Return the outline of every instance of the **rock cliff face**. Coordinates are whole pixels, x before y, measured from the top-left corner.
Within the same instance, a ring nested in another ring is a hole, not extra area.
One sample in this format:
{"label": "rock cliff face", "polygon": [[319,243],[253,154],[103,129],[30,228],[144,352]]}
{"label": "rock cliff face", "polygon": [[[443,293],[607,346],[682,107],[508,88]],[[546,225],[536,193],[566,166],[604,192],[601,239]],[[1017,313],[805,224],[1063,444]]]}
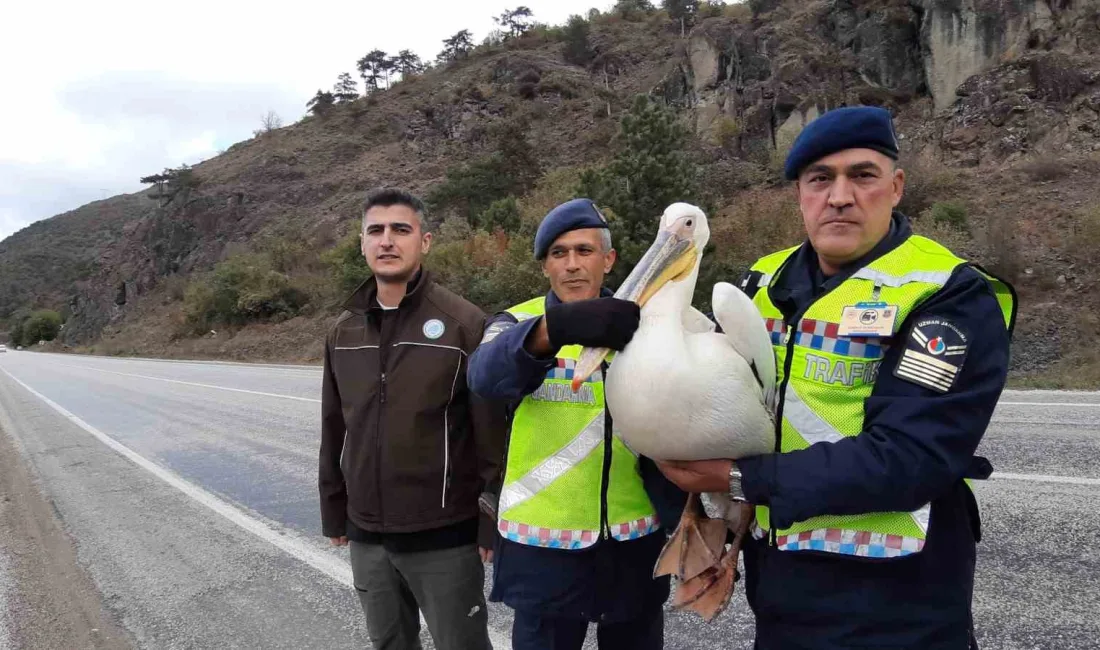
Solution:
{"label": "rock cliff face", "polygon": [[[972,77],[1011,59],[1017,58],[1032,49],[1048,47],[1056,29],[1068,10],[1060,7],[1063,3],[1044,0],[921,0],[914,3],[923,14],[920,35],[923,52],[925,76],[937,110],[946,109],[956,101],[956,89]],[[1051,3],[1060,8],[1052,10]]]}
{"label": "rock cliff face", "polygon": [[1100,128],[1096,107],[1100,100],[1100,0],[837,0],[780,5],[748,22],[717,18],[703,22],[690,34],[682,64],[658,88],[669,100],[693,109],[698,133],[723,129],[737,134],[738,154],[761,162],[782,153],[805,124],[834,106],[857,103],[884,105],[898,113],[902,134],[916,141],[917,150],[937,149],[935,154],[965,165],[1007,160],[1028,151],[1100,149]]}

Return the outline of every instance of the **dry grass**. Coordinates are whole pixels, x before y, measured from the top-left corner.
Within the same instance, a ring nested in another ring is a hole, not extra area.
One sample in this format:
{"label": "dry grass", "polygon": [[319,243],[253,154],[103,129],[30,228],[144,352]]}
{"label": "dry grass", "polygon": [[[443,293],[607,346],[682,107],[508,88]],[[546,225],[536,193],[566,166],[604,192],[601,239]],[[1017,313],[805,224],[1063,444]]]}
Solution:
{"label": "dry grass", "polygon": [[921,218],[911,220],[913,231],[917,234],[922,235],[937,242],[950,250],[957,255],[964,255],[966,250],[971,247],[971,239],[966,232],[945,222],[934,220],[927,210]]}
{"label": "dry grass", "polygon": [[1095,265],[1100,263],[1100,203],[1080,211],[1073,215],[1070,238],[1068,249],[1077,263],[1083,265]]}
{"label": "dry grass", "polygon": [[1072,165],[1067,161],[1061,158],[1049,157],[1043,157],[1024,164],[1019,167],[1031,180],[1038,182],[1048,182],[1060,180],[1072,172]]}
{"label": "dry grass", "polygon": [[794,196],[789,189],[756,189],[737,194],[725,209],[720,210],[711,225],[711,241],[716,245],[715,255],[724,264],[733,269],[744,270],[756,260],[765,255],[800,243],[805,237],[800,213]]}
{"label": "dry grass", "polygon": [[1062,358],[1050,367],[1040,372],[1024,373],[1010,377],[1009,386],[1016,388],[1055,389],[1096,389],[1100,384],[1100,348],[1090,343],[1100,337],[1100,314],[1080,310],[1071,324],[1071,329],[1067,333],[1071,339],[1077,342]]}
{"label": "dry grass", "polygon": [[919,216],[938,202],[955,200],[964,190],[964,184],[957,172],[951,171],[923,162],[915,161],[911,163],[904,163],[900,166],[905,172],[905,186],[902,200],[897,208],[908,216]]}

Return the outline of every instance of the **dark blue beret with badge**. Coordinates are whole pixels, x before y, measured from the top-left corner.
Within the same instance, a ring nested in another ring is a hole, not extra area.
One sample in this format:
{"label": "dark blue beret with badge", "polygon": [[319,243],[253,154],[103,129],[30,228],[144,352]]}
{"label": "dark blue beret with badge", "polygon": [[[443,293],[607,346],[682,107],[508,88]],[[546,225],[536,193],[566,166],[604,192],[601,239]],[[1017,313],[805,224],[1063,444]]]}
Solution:
{"label": "dark blue beret with badge", "polygon": [[787,180],[796,180],[805,167],[824,157],[846,149],[865,148],[877,151],[895,160],[898,158],[899,148],[890,113],[884,108],[865,106],[842,107],[826,112],[806,126],[794,141],[785,162],[784,175]]}
{"label": "dark blue beret with badge", "polygon": [[537,261],[545,258],[553,242],[564,233],[574,230],[592,228],[609,228],[608,223],[602,214],[591,200],[584,198],[578,198],[562,204],[554,208],[545,216],[540,224],[535,237],[534,246],[534,254]]}

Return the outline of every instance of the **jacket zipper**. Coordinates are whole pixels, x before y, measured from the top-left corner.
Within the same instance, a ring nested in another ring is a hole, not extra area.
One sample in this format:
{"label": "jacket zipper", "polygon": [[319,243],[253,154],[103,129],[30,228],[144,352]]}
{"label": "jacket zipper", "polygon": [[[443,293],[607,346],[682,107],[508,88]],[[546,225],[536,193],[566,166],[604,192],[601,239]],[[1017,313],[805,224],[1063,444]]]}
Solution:
{"label": "jacket zipper", "polygon": [[446,496],[449,485],[449,444],[450,440],[449,431],[449,410],[453,401],[458,379],[462,365],[463,356],[459,351],[455,374],[449,399],[445,406],[444,413],[444,457],[443,480],[441,507],[446,508]]}
{"label": "jacket zipper", "polygon": [[[795,335],[795,329],[801,320],[801,315],[806,312],[804,310],[795,316],[794,325],[789,325],[786,329],[786,354],[784,362],[783,379],[778,389],[778,405],[776,413],[775,438],[774,452],[777,454],[781,453],[781,443],[783,412],[785,404],[785,391],[790,378],[790,372],[792,364]],[[769,521],[770,529],[770,544],[775,547],[777,538],[776,529],[773,522]]]}
{"label": "jacket zipper", "polygon": [[[610,414],[606,407],[605,399],[604,410],[604,422],[605,426],[604,437],[604,454],[601,489],[601,514],[600,519],[601,533],[604,540],[609,539],[609,525],[607,519],[608,515],[607,494],[609,488],[610,470],[612,455],[612,422]],[[607,366],[606,362],[601,365],[601,371],[606,378]]]}
{"label": "jacket zipper", "polygon": [[380,527],[384,533],[386,518],[385,520],[384,502],[382,491],[381,469],[383,408],[386,402],[386,364],[388,345],[385,335],[386,329],[386,318],[384,314],[380,316],[379,365],[380,379],[379,398],[379,406],[377,412],[377,425],[375,431],[375,457],[376,467],[374,472],[376,480],[376,492],[379,502]]}

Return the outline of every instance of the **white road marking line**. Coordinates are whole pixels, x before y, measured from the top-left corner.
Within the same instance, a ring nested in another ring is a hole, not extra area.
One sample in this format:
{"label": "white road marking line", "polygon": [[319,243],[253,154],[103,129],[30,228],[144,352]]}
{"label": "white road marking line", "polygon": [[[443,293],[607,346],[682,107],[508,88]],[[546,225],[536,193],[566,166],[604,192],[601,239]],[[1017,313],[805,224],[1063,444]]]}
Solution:
{"label": "white road marking line", "polygon": [[[2,372],[44,403],[121,455],[183,493],[187,496],[247,531],[315,569],[347,588],[354,589],[350,563],[318,549],[302,535],[292,529],[263,521],[238,509],[206,490],[180,477],[173,472],[147,459],[78,417],[15,377],[5,369],[0,368]],[[493,647],[510,647],[510,639],[490,626],[488,631]],[[421,625],[426,627],[426,623],[421,612]]]}
{"label": "white road marking line", "polygon": [[83,366],[68,364],[59,364],[66,367],[79,368],[123,376],[153,380],[185,385],[223,390],[265,396],[316,403],[321,403],[320,399],[309,398],[257,391],[227,387],[223,386],[177,380],[131,373],[126,373],[102,369],[89,366]]}
{"label": "white road marking line", "polygon": [[998,406],[1002,405],[1011,406],[1046,406],[1069,407],[1079,407],[1083,406],[1088,407],[1100,407],[1100,402],[1093,403],[1093,402],[1068,403],[1054,402],[1003,402],[998,402]]}
{"label": "white road marking line", "polygon": [[324,369],[320,365],[300,364],[285,364],[254,362],[241,362],[217,360],[179,359],[139,357],[111,357],[99,355],[90,355],[67,353],[51,353],[28,350],[31,354],[54,357],[78,357],[123,363],[131,361],[192,365],[238,367],[244,369],[279,369],[298,370],[312,372],[320,372]]}
{"label": "white road marking line", "polygon": [[1076,477],[1036,474],[1019,474],[994,471],[989,480],[996,480],[998,479],[1037,482],[1070,484],[1077,485],[1096,486],[1100,486],[1100,478]]}

